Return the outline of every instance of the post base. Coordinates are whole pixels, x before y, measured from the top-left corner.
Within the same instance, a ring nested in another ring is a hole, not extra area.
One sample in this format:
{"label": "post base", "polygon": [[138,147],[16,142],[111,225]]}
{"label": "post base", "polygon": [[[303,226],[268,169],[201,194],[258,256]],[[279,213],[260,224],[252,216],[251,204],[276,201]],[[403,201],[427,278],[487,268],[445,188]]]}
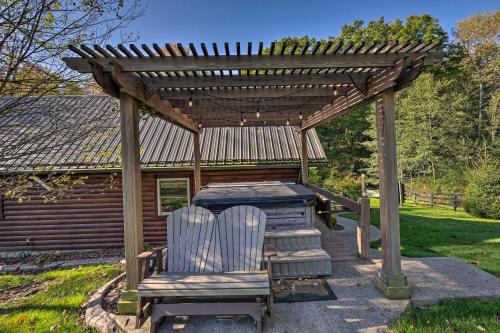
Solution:
{"label": "post base", "polygon": [[383,273],[384,272],[378,271],[375,277],[375,284],[377,288],[384,294],[387,299],[393,300],[410,299],[410,289],[408,284],[407,279],[402,273],[398,275],[392,276],[388,276]]}
{"label": "post base", "polygon": [[124,290],[122,293],[121,298],[118,302],[117,306],[118,308],[118,313],[122,315],[127,315],[134,314],[136,313],[137,305],[137,291],[135,290]]}

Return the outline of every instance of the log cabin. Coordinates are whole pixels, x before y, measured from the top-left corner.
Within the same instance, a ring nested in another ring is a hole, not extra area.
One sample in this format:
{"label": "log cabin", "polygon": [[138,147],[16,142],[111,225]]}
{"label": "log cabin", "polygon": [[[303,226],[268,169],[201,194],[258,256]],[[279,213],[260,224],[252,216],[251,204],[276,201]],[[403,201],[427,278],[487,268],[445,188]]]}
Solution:
{"label": "log cabin", "polygon": [[[121,181],[120,106],[118,99],[105,95],[51,96],[25,99],[0,119],[0,177],[5,181],[20,175],[30,175],[35,185],[44,186],[44,176],[65,175],[78,180],[59,197],[47,201],[35,191],[30,191],[23,201],[5,194],[0,197],[0,252],[107,248],[123,246],[123,205]],[[299,181],[301,177],[301,138],[295,126],[245,126],[233,127],[205,128],[200,134],[201,160],[201,185],[222,182],[293,180]],[[139,130],[142,182],[142,208],[144,228],[144,241],[151,244],[164,242],[166,238],[166,215],[177,208],[191,204],[195,186],[193,172],[193,137],[189,131],[150,114],[147,109],[142,109]],[[315,130],[309,129],[306,136],[309,165],[324,165],[327,160]],[[4,97],[0,103],[10,103]],[[1,192],[9,190],[5,185]]]}

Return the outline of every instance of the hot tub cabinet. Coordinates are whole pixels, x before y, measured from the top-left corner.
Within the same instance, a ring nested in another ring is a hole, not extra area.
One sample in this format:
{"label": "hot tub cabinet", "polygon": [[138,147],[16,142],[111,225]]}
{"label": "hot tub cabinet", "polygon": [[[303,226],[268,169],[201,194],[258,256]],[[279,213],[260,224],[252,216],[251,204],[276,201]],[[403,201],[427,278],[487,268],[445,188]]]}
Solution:
{"label": "hot tub cabinet", "polygon": [[273,278],[290,278],[325,275],[331,275],[331,258],[321,247],[320,231],[314,227],[315,217],[315,193],[303,185],[290,182],[262,182],[260,183],[245,183],[211,184],[202,188],[198,194],[193,198],[193,205],[209,209],[216,215],[227,208],[238,205],[251,205],[261,208],[267,215],[265,242],[274,246],[278,253],[272,262]]}
{"label": "hot tub cabinet", "polygon": [[193,199],[193,204],[197,206],[204,207],[217,214],[225,209],[233,206],[245,204],[255,206],[263,210],[267,216],[267,229],[275,229],[279,227],[314,227],[314,217],[315,195],[311,190],[300,184],[281,182],[264,182],[262,183],[242,183],[220,184],[211,184],[202,188],[199,193]]}

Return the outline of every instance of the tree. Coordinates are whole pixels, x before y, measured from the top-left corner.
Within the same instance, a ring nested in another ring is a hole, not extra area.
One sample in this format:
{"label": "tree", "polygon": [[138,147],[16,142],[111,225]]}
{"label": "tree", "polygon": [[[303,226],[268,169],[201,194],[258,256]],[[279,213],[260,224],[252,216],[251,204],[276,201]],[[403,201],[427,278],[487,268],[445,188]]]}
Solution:
{"label": "tree", "polygon": [[[56,107],[34,107],[38,98],[62,93],[81,94],[94,88],[88,76],[69,70],[61,58],[72,53],[67,49],[70,44],[103,44],[112,34],[117,33],[131,21],[142,14],[144,9],[139,0],[0,0],[0,122],[2,138],[2,145],[0,151],[0,164],[8,165],[10,160],[15,160],[34,152],[41,154],[54,147],[40,147],[37,143],[40,138],[53,137],[56,145],[58,135],[75,126],[74,119],[63,118]],[[63,174],[44,169],[31,172],[5,175],[0,178],[0,192],[19,199],[26,199],[26,193],[40,193],[45,199],[51,199],[71,191],[73,186],[81,186],[82,179],[70,177],[69,173]],[[78,138],[94,135],[98,137],[104,133],[96,133],[90,124],[84,123]],[[53,125],[37,132],[36,126],[26,119],[43,119]],[[126,41],[133,36],[123,35],[122,40]]]}
{"label": "tree", "polygon": [[[20,0],[0,0],[0,57],[2,61],[0,65],[0,97],[12,96],[8,103],[2,103],[0,110],[0,116],[5,114],[23,102],[24,98],[28,96],[42,96],[56,93],[70,85],[74,91],[75,87],[88,81],[88,77],[69,70],[62,60],[63,56],[70,54],[68,46],[72,44],[89,43],[101,43],[109,38],[111,34],[124,27],[144,11],[137,0],[126,1],[122,0]],[[131,36],[124,36],[125,40]]]}
{"label": "tree", "polygon": [[[500,59],[498,55],[500,54],[500,10],[495,12],[489,13],[475,14],[457,23],[454,33],[457,43],[465,48],[466,54],[463,58],[463,65],[471,69],[471,76],[479,90],[477,111],[478,109],[477,134],[478,138],[482,138],[484,134],[485,126],[488,130],[486,123],[489,119],[484,120],[485,114],[485,101],[489,100],[491,103],[498,104],[497,98],[499,89],[497,84],[500,80]],[[494,138],[496,133],[490,133],[490,138]],[[496,116],[496,112],[490,116]],[[495,104],[493,108],[498,107]]]}
{"label": "tree", "polygon": [[409,16],[404,24],[399,18],[391,22],[385,22],[384,16],[375,21],[373,20],[364,25],[364,20],[355,20],[352,24],[343,26],[339,37],[330,37],[331,39],[345,43],[367,43],[385,41],[401,41],[399,42],[414,41],[433,42],[435,41],[446,42],[448,39],[447,33],[440,26],[437,19],[427,14],[419,16],[415,15]]}

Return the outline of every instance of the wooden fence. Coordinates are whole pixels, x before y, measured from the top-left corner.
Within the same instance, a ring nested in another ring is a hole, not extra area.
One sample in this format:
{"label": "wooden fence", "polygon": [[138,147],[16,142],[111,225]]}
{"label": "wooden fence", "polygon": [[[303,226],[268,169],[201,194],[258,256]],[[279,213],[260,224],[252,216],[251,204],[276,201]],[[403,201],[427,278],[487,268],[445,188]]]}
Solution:
{"label": "wooden fence", "polygon": [[405,197],[405,202],[411,202],[415,204],[421,203],[428,204],[431,209],[436,205],[439,206],[447,206],[451,207],[456,211],[459,206],[460,208],[463,204],[463,198],[461,194],[455,193],[446,193],[424,192],[414,192],[416,191],[408,193]]}
{"label": "wooden fence", "polygon": [[346,208],[359,214],[359,219],[356,230],[358,256],[363,259],[369,259],[370,254],[370,199],[363,197],[357,202],[347,198],[339,196],[322,188],[309,184],[306,186],[316,193],[317,201],[316,209],[320,217],[327,225],[331,230],[333,227],[331,218],[332,212],[331,208],[332,202]]}

